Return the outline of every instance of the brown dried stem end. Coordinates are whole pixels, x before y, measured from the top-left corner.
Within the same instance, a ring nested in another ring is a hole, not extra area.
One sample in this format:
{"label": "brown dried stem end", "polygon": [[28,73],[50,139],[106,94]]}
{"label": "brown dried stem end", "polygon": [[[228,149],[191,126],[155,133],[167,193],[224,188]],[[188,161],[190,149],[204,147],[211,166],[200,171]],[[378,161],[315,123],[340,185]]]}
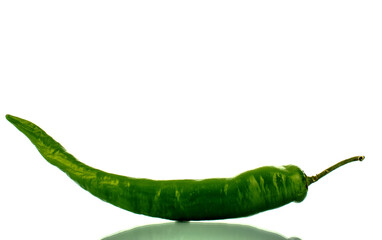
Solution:
{"label": "brown dried stem end", "polygon": [[360,161],[364,160],[365,157],[363,156],[356,156],[342,161],[328,168],[322,172],[314,176],[308,177],[307,178],[307,182],[308,186],[313,183],[317,181],[324,176],[338,168],[348,163],[355,161]]}

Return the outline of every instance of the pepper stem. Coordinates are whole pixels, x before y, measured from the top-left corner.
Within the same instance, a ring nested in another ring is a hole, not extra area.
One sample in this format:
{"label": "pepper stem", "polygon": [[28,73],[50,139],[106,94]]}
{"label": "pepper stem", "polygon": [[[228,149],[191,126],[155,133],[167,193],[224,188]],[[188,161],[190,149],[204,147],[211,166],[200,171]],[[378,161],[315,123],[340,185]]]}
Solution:
{"label": "pepper stem", "polygon": [[307,178],[308,183],[307,181],[308,186],[313,183],[317,181],[321,178],[328,174],[329,173],[342,166],[348,163],[355,161],[360,161],[364,160],[365,157],[363,156],[356,156],[342,161],[328,168],[322,172],[314,176],[308,177]]}

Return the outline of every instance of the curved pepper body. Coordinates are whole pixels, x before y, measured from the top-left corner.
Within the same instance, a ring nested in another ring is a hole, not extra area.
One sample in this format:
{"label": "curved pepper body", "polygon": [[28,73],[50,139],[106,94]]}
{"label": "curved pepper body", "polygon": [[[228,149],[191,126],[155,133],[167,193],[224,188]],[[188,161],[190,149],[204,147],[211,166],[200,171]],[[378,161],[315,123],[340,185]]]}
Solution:
{"label": "curved pepper body", "polygon": [[99,198],[118,207],[135,213],[149,216],[181,221],[196,220],[210,220],[243,217],[279,207],[294,201],[299,202],[305,198],[308,189],[306,176],[301,169],[293,165],[278,167],[267,166],[248,171],[232,178],[216,178],[200,180],[155,180],[123,176],[109,173],[90,167],[79,161],[69,153],[57,142],[40,128],[27,120],[7,115],[7,119],[17,128],[27,136],[47,161],[60,169],[84,189]]}

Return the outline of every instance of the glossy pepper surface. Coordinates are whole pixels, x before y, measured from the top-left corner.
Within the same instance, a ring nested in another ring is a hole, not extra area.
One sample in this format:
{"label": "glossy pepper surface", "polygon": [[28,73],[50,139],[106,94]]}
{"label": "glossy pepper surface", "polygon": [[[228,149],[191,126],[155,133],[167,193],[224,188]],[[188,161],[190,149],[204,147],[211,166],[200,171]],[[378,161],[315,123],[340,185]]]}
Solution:
{"label": "glossy pepper surface", "polygon": [[31,122],[11,115],[6,115],[7,120],[28,137],[47,161],[64,172],[81,187],[100,199],[123,209],[139,214],[155,217],[180,221],[222,219],[244,217],[268,210],[280,207],[291,202],[301,202],[306,197],[309,185],[336,168],[352,161],[363,160],[363,155],[347,159],[335,165],[314,177],[307,177],[299,167],[292,165],[288,165],[281,167],[267,166],[248,171],[231,178],[215,178],[200,180],[185,179],[181,180],[154,180],[142,178],[134,178],[105,172],[91,167],[79,161],[72,155],[66,151],[64,147],[39,127]]}

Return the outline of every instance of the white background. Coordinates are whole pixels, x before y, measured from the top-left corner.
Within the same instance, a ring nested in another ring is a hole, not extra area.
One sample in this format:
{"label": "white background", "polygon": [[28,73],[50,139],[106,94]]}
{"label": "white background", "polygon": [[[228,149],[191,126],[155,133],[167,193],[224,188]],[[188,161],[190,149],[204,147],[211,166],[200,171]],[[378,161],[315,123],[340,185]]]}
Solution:
{"label": "white background", "polygon": [[357,155],[366,155],[365,161],[350,164],[334,172],[310,187],[307,198],[301,203],[292,203],[281,208],[245,218],[228,220],[222,222],[245,224],[276,232],[288,237],[296,236],[302,239],[377,239],[380,235],[381,198],[379,176],[382,165],[382,92],[379,83],[382,78],[382,4],[378,1],[165,1],[71,1],[1,1],[0,6],[0,170],[0,199],[1,239],[96,239],[137,226],[167,221],[130,213],[103,202],[80,188],[64,174],[44,160],[31,143],[4,118],[7,113],[27,119],[39,125],[82,162],[105,171],[131,176],[164,179],[231,177],[243,171],[266,165],[296,164],[308,175],[315,174],[340,160]]}

